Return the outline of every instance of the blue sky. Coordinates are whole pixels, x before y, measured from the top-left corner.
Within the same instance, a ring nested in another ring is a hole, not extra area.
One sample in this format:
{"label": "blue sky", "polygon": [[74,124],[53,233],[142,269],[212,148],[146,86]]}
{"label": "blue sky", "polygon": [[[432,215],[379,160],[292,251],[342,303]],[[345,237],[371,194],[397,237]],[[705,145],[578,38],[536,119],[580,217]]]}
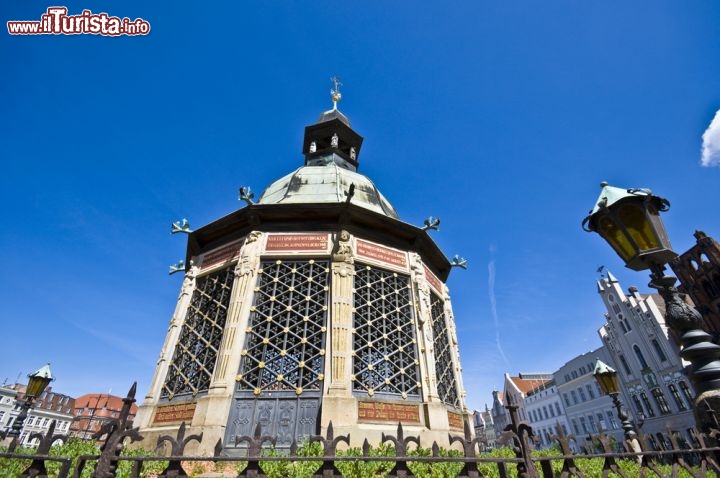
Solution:
{"label": "blue sky", "polygon": [[[102,2],[89,1],[65,3],[71,15],[86,9],[150,22],[150,35],[117,38],[89,35],[10,36],[5,30],[0,41],[1,97],[0,133],[3,271],[1,283],[3,341],[0,380],[14,381],[49,361],[57,378],[55,390],[73,395],[94,392],[124,393],[137,379],[141,398],[149,385],[183,277],[167,275],[168,266],[184,257],[185,238],[169,235],[170,222],[186,216],[196,228],[241,207],[236,190],[243,184],[260,193],[270,182],[301,165],[302,130],[329,106],[330,76],[339,74],[344,84],[341,108],[364,139],[360,171],[370,177],[408,223],[420,225],[429,214],[442,218],[441,231],[432,234],[446,254],[467,256],[470,269],[452,271],[450,282],[470,408],[483,407],[505,372],[552,372],[576,355],[600,346],[596,331],[603,322],[603,307],[595,287],[598,266],[605,265],[627,286],[636,285],[646,292],[647,275],[626,270],[601,238],[583,232],[579,224],[597,197],[601,180],[622,187],[648,187],[673,203],[664,219],[677,252],[692,246],[695,228],[719,238],[718,201],[720,123],[706,135],[708,166],[701,166],[702,137],[720,107],[720,3],[713,1],[535,0],[458,2],[326,2],[266,1],[198,3]],[[3,27],[8,20],[38,20],[50,4],[6,1],[0,12]]]}

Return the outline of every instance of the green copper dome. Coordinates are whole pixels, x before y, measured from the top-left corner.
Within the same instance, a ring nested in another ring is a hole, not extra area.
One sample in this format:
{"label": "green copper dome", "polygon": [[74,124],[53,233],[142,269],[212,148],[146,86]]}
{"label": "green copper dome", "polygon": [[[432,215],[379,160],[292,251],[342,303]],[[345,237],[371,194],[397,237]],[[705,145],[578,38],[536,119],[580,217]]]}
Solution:
{"label": "green copper dome", "polygon": [[347,199],[346,194],[352,183],[355,187],[350,203],[396,219],[399,218],[394,208],[366,176],[342,167],[333,162],[322,165],[304,166],[272,183],[264,192],[258,202],[260,204],[297,204],[320,203],[344,203]]}

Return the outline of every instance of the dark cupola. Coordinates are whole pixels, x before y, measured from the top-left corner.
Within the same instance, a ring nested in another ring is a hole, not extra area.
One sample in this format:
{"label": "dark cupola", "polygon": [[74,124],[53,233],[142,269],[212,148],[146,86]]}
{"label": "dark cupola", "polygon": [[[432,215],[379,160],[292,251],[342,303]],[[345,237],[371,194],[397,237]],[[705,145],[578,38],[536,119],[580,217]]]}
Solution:
{"label": "dark cupola", "polygon": [[333,103],[333,108],[321,114],[318,122],[305,128],[303,151],[306,166],[322,166],[334,163],[339,166],[352,171],[358,171],[358,159],[363,140],[350,126],[350,120],[336,108],[341,96],[339,89],[341,84],[337,78],[333,78],[334,86],[330,93]]}

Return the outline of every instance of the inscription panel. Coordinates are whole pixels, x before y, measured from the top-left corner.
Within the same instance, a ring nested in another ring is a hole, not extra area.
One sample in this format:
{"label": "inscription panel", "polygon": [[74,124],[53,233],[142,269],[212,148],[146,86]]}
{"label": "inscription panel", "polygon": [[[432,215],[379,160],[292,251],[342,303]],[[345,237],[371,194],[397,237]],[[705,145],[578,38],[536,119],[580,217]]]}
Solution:
{"label": "inscription panel", "polygon": [[426,278],[429,284],[439,295],[443,295],[443,287],[442,283],[439,278],[436,277],[427,267],[423,265],[425,273]]}
{"label": "inscription panel", "polygon": [[239,254],[242,244],[242,240],[238,240],[227,245],[208,252],[202,255],[202,269],[205,269],[214,265],[235,259]]}
{"label": "inscription panel", "polygon": [[180,422],[184,421],[188,423],[192,421],[196,407],[195,401],[190,403],[186,403],[158,406],[153,420],[153,424],[169,423],[174,422]]}
{"label": "inscription panel", "polygon": [[328,247],[328,234],[272,234],[267,237],[267,241],[265,251],[326,251]]}
{"label": "inscription panel", "polygon": [[407,264],[406,254],[402,252],[359,239],[357,241],[357,255],[401,267],[406,268]]}
{"label": "inscription panel", "polygon": [[360,401],[358,404],[358,422],[389,422],[420,423],[420,411],[418,405],[400,404],[377,402],[366,402]]}
{"label": "inscription panel", "polygon": [[463,418],[461,414],[456,413],[448,411],[448,420],[450,428],[458,429],[462,430],[464,428],[463,423]]}

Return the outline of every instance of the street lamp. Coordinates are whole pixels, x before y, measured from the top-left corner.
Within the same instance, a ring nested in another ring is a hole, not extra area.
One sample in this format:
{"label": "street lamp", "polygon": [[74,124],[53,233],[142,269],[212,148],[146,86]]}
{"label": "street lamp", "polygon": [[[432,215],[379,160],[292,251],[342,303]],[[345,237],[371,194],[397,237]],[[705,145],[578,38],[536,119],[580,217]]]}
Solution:
{"label": "street lamp", "polygon": [[8,451],[13,452],[17,446],[20,435],[25,421],[28,415],[28,412],[32,406],[34,401],[38,398],[53,379],[48,363],[36,371],[28,375],[29,378],[20,412],[7,435],[13,438],[9,446]]}
{"label": "street lamp", "polygon": [[653,195],[649,189],[623,189],[610,186],[603,181],[600,195],[595,205],[583,222],[583,229],[589,232],[596,232],[608,242],[629,268],[638,271],[650,269],[651,280],[649,286],[658,290],[665,302],[666,323],[679,337],[682,349],[680,355],[692,364],[691,378],[698,394],[695,399],[694,408],[697,425],[704,431],[708,431],[710,427],[717,428],[716,410],[720,409],[720,347],[710,341],[711,336],[701,329],[702,317],[696,309],[688,305],[675,286],[676,278],[665,274],[665,264],[678,256],[672,250],[659,213],[669,210],[670,203],[666,199]]}
{"label": "street lamp", "polygon": [[595,366],[593,375],[603,393],[610,396],[617,411],[618,416],[625,434],[625,438],[632,447],[639,446],[637,439],[637,433],[634,425],[619,398],[620,389],[619,382],[616,371],[599,359],[597,359]]}

